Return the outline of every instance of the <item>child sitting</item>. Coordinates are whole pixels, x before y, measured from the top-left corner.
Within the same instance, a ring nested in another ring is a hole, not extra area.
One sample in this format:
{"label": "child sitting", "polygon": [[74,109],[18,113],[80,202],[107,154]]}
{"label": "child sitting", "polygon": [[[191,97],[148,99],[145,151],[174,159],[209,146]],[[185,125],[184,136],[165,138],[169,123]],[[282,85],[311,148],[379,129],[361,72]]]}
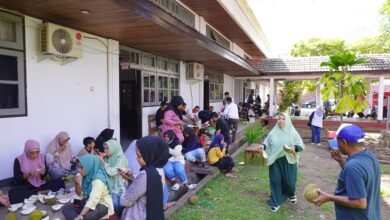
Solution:
{"label": "child sitting", "polygon": [[94,149],[95,145],[95,139],[92,137],[85,137],[83,140],[84,148],[80,150],[79,155],[78,153],[78,157],[79,157],[83,155],[90,154],[94,155],[95,153],[93,149]]}

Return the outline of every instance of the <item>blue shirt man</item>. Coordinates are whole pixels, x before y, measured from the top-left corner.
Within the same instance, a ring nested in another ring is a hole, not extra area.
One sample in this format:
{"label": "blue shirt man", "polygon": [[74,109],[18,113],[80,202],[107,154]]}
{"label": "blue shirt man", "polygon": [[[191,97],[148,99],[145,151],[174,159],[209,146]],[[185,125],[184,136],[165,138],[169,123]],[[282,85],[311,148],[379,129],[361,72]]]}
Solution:
{"label": "blue shirt man", "polygon": [[[363,138],[365,135],[362,129],[356,125],[348,124],[342,124],[337,132],[337,139],[339,150],[335,149],[331,150],[331,156],[339,163],[342,168],[338,178],[337,188],[334,195],[319,190],[320,196],[312,202],[319,206],[326,202],[331,201],[335,202],[336,219],[349,220],[380,220],[380,166],[377,157],[370,151],[363,148]],[[345,161],[341,156],[340,152],[349,158]]]}

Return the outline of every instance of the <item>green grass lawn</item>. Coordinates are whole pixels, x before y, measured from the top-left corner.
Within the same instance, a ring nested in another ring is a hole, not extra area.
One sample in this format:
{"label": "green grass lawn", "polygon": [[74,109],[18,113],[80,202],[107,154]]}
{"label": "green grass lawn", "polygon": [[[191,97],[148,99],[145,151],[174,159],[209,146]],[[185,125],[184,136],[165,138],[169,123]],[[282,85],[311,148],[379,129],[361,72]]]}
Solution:
{"label": "green grass lawn", "polygon": [[[260,165],[260,160],[257,156],[249,165],[238,165],[238,162],[243,161],[243,153],[235,161],[238,172],[236,173],[238,177],[234,179],[230,179],[221,174],[216,177],[207,183],[197,194],[200,197],[199,204],[195,205],[187,204],[180,210],[173,215],[170,219],[184,219],[188,220],[209,219],[237,219],[241,220],[250,219],[273,219],[277,220],[290,219],[297,214],[295,206],[287,205],[282,206],[277,213],[271,213],[268,209],[267,201],[270,190],[268,174],[268,168]],[[204,195],[204,188],[209,188],[213,191],[212,195]],[[302,181],[303,175],[298,173],[298,181]],[[299,219],[313,219],[303,217]]]}

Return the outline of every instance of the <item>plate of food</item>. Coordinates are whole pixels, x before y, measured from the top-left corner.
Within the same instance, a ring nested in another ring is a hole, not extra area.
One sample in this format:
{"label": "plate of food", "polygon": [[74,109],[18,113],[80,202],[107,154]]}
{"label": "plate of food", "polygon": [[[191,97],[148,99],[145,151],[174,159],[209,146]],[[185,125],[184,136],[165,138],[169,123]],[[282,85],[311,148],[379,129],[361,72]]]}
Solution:
{"label": "plate of food", "polygon": [[32,207],[35,207],[35,205],[30,203],[27,203],[23,205],[22,208],[23,210],[28,209]]}
{"label": "plate of food", "polygon": [[58,202],[64,204],[69,203],[71,199],[68,197],[63,197],[59,199],[58,198]]}
{"label": "plate of food", "polygon": [[27,198],[29,199],[24,199],[24,203],[27,204],[34,204],[36,202],[36,198]]}

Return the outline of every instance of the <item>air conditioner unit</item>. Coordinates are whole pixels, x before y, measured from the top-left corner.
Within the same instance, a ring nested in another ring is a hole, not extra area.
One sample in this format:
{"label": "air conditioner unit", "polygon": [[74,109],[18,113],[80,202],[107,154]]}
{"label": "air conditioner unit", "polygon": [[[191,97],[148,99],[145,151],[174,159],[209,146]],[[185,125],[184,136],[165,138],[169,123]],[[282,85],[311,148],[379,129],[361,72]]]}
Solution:
{"label": "air conditioner unit", "polygon": [[63,27],[58,25],[46,22],[41,26],[40,32],[39,45],[40,50],[40,54],[44,56],[49,55],[59,58],[65,59],[67,58],[74,59],[83,58],[83,46],[82,44],[83,36],[81,32],[68,28]]}
{"label": "air conditioner unit", "polygon": [[186,73],[187,80],[201,80],[203,79],[204,71],[204,66],[202,64],[193,62],[191,62],[187,64],[187,75]]}

